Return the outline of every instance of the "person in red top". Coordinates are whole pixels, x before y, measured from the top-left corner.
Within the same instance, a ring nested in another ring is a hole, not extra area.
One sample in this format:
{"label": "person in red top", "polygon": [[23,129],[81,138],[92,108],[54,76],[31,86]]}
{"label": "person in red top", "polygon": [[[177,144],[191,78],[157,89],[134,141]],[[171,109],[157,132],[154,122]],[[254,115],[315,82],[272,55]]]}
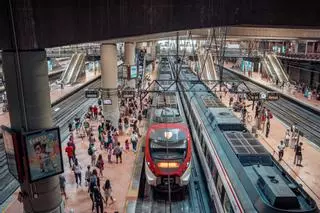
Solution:
{"label": "person in red top", "polygon": [[98,112],[98,108],[95,104],[93,107],[93,114],[95,121],[97,118]]}
{"label": "person in red top", "polygon": [[72,168],[71,161],[74,162],[74,151],[73,147],[71,143],[68,143],[68,145],[65,149],[65,151],[67,154],[69,161],[70,168],[71,166]]}

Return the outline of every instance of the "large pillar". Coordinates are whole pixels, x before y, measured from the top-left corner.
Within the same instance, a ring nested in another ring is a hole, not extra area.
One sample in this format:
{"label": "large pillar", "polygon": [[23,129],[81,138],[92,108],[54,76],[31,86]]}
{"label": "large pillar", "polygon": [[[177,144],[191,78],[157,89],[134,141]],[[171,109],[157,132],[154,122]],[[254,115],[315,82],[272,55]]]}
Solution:
{"label": "large pillar", "polygon": [[[18,132],[25,131],[31,131],[48,128],[53,126],[50,97],[47,60],[45,50],[31,50],[29,51],[19,51],[19,58],[14,51],[5,51],[2,53],[3,59],[3,67],[5,78],[7,82],[6,87],[8,98],[8,102],[11,126],[12,129]],[[31,183],[26,180],[21,185],[21,190],[24,194],[23,202],[24,212],[29,213],[33,212],[54,213],[64,212],[60,191],[58,175]],[[24,164],[29,163],[24,158]]]}
{"label": "large pillar", "polygon": [[104,116],[106,120],[110,120],[115,127],[119,126],[118,125],[119,113],[119,108],[117,88],[118,84],[117,85],[118,80],[117,59],[117,51],[116,44],[110,43],[112,44],[101,44],[101,77],[102,81],[101,86],[103,90],[102,93],[102,100],[112,100],[110,105],[103,104],[103,110]]}
{"label": "large pillar", "polygon": [[[135,43],[131,42],[126,42],[125,45],[125,64],[128,66],[136,65],[135,54]],[[135,88],[136,86],[136,80],[134,79],[132,79],[128,81],[127,84],[130,88]]]}

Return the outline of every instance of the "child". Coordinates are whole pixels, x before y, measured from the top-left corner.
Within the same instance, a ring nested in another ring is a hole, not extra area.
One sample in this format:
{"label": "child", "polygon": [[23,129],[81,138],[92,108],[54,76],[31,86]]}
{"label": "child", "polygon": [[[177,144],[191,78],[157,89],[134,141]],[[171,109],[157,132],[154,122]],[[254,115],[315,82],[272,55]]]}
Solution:
{"label": "child", "polygon": [[125,148],[128,152],[129,148],[129,141],[130,140],[126,139],[125,144]]}

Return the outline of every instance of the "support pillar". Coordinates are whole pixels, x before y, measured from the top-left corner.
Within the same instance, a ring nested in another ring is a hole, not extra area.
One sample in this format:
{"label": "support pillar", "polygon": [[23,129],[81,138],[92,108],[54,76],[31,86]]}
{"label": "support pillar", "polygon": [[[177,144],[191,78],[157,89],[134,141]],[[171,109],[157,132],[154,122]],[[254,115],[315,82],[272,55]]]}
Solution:
{"label": "support pillar", "polygon": [[[135,56],[135,43],[131,42],[126,42],[125,45],[125,64],[128,66],[136,65]],[[135,88],[136,86],[136,80],[134,79],[132,79],[128,81],[127,84],[130,88]]]}
{"label": "support pillar", "polygon": [[[3,67],[5,78],[8,83],[6,85],[11,126],[12,129],[18,132],[25,131],[33,131],[46,128],[50,128],[53,124],[52,119],[48,73],[47,59],[45,50],[31,50],[29,51],[19,51],[19,58],[14,51],[5,51],[2,53],[3,59]],[[58,175],[31,183],[26,180],[21,185],[21,190],[25,195],[23,199],[23,207],[25,213],[37,212],[50,213],[60,213],[64,212],[60,189]],[[24,158],[24,164],[27,165],[27,160]]]}
{"label": "support pillar", "polygon": [[119,111],[119,106],[117,90],[118,75],[117,64],[117,51],[116,44],[101,44],[101,77],[102,81],[101,86],[103,90],[102,93],[102,100],[110,99],[112,103],[111,105],[103,105],[103,111],[105,119],[111,121],[113,126],[118,127]]}

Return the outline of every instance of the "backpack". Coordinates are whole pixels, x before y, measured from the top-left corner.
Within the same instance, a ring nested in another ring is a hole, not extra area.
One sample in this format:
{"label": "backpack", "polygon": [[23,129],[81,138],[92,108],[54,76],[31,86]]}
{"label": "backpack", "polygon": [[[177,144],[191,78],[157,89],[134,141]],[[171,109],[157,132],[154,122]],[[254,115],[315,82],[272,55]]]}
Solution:
{"label": "backpack", "polygon": [[89,128],[89,124],[86,120],[86,122],[84,122],[84,128]]}
{"label": "backpack", "polygon": [[88,149],[88,155],[90,155],[90,157],[93,153],[93,152],[91,145]]}
{"label": "backpack", "polygon": [[273,117],[272,113],[270,111],[269,115],[269,119],[272,119]]}
{"label": "backpack", "polygon": [[118,147],[115,147],[114,151],[114,155],[120,155],[121,153],[121,148],[117,146]]}

